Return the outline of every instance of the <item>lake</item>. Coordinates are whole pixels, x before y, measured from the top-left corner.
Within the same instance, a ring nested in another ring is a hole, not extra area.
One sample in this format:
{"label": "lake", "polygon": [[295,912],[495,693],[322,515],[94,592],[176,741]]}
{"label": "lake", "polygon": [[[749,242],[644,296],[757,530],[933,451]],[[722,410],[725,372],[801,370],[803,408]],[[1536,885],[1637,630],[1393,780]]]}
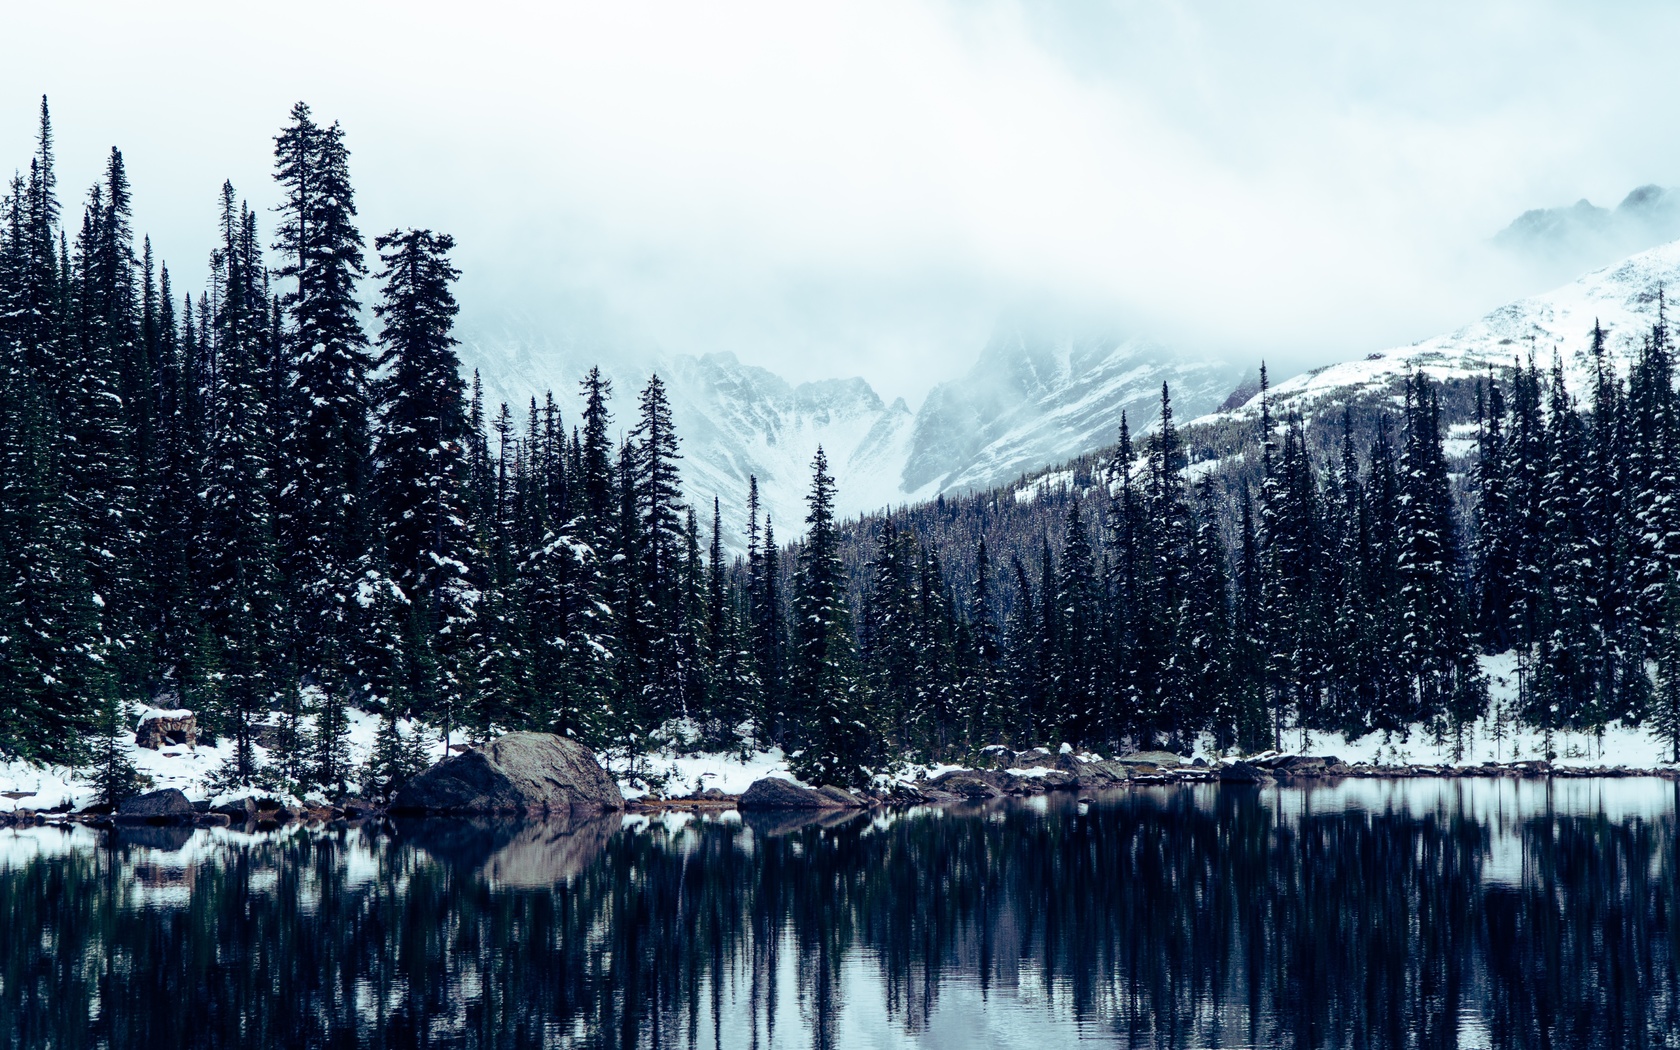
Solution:
{"label": "lake", "polygon": [[823,815],[823,819],[669,814],[527,824],[431,820],[276,831],[28,829],[0,831],[0,1046],[83,1047],[299,1046],[922,1047],[1559,1047],[1680,1046],[1680,986],[1674,940],[1680,917],[1675,785],[1654,779],[1345,781],[1307,786],[1131,788],[1082,803],[1066,794],[962,808]]}

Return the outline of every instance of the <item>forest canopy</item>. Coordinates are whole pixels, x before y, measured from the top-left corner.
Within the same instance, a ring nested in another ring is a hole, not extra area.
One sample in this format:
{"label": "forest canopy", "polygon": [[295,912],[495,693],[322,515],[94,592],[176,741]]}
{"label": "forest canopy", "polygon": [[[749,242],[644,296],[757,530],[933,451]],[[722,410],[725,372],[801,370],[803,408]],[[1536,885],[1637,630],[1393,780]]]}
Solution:
{"label": "forest canopy", "polygon": [[[396,726],[408,718],[457,737],[539,727],[630,755],[683,731],[694,746],[741,750],[780,745],[807,780],[856,785],[902,759],[955,760],[994,744],[1265,750],[1295,730],[1428,735],[1449,743],[1489,714],[1551,732],[1646,724],[1680,749],[1680,440],[1669,331],[1661,302],[1632,374],[1615,376],[1598,330],[1586,334],[1599,365],[1593,390],[1576,392],[1531,361],[1474,384],[1476,446],[1463,471],[1449,469],[1439,386],[1408,375],[1392,410],[1357,428],[1351,412],[1275,418],[1266,399],[1241,452],[1193,476],[1165,386],[1158,425],[1136,439],[1117,418],[1118,443],[1071,488],[1028,503],[980,492],[847,522],[835,520],[833,478],[819,448],[797,543],[784,547],[750,487],[745,557],[725,553],[719,501],[684,491],[670,400],[657,375],[625,405],[598,368],[572,393],[489,407],[456,356],[453,238],[429,229],[395,229],[366,240],[359,228],[345,132],[297,104],[273,142],[281,204],[266,224],[224,183],[205,289],[178,289],[145,236],[136,241],[128,176],[117,148],[75,214],[62,211],[46,99],[34,152],[0,197],[0,756],[97,766],[142,704],[191,707],[207,732],[234,742],[225,780],[345,789],[368,772],[349,768],[346,712],[352,707],[383,716],[372,786],[388,786],[415,754]],[[1491,712],[1479,655],[1517,651],[1526,682],[1514,709]],[[1310,441],[1308,429],[1340,423],[1339,441]]]}

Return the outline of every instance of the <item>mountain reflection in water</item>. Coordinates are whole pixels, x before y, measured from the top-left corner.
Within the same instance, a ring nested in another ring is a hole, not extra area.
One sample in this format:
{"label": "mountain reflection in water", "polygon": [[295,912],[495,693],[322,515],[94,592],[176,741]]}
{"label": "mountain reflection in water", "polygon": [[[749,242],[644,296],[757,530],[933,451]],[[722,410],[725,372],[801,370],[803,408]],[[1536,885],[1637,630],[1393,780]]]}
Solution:
{"label": "mountain reflection in water", "polygon": [[250,1046],[963,1047],[1151,1046],[1448,1047],[1676,1046],[1680,1033],[1674,937],[1677,915],[1676,785],[1650,780],[1522,782],[1448,779],[1252,789],[1174,787],[1115,793],[1085,807],[1064,796],[957,809],[796,817],[621,816],[553,823],[413,821],[382,827],[235,832],[0,831],[0,1046],[109,1047]]}

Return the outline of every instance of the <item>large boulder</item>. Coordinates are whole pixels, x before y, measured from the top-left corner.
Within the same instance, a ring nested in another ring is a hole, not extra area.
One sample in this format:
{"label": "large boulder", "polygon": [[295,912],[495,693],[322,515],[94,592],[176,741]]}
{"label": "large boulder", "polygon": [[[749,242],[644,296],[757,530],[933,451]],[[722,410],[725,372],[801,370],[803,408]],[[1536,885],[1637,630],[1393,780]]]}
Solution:
{"label": "large boulder", "polygon": [[623,809],[623,798],[617,784],[585,746],[568,738],[546,733],[516,732],[442,760],[398,791],[391,804],[392,811],[416,813],[538,814],[574,810],[606,811]]}
{"label": "large boulder", "polygon": [[1222,783],[1255,784],[1268,782],[1272,779],[1269,773],[1255,764],[1243,761],[1231,761],[1218,766],[1218,778]]}
{"label": "large boulder", "polygon": [[192,745],[196,743],[198,732],[195,712],[183,709],[158,710],[154,708],[141,715],[136,727],[135,738],[137,747],[155,750],[172,745]]}
{"label": "large boulder", "polygon": [[1128,763],[1112,760],[1098,760],[1078,763],[1077,769],[1077,786],[1092,787],[1103,787],[1126,782],[1134,777],[1134,770]]}
{"label": "large boulder", "polygon": [[804,787],[779,777],[765,777],[751,784],[738,800],[737,807],[742,810],[819,809],[851,808],[858,804],[854,801],[843,801],[823,791]]}
{"label": "large boulder", "polygon": [[125,800],[119,805],[115,818],[118,822],[129,823],[168,824],[190,822],[197,816],[193,805],[179,789],[169,788],[137,795]]}

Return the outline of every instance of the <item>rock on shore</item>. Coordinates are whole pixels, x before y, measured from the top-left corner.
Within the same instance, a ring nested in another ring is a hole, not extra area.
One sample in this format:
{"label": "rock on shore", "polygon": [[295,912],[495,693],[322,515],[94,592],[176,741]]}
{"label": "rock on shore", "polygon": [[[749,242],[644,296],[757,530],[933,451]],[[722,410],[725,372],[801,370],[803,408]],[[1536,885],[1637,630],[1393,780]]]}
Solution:
{"label": "rock on shore", "polygon": [[399,790],[391,804],[391,811],[414,813],[531,814],[578,810],[597,811],[622,810],[624,801],[618,785],[585,746],[568,738],[546,733],[515,732],[441,761]]}
{"label": "rock on shore", "polygon": [[766,777],[755,782],[742,794],[737,804],[740,810],[819,809],[859,808],[864,803],[843,789],[828,787],[817,789],[804,787],[779,777]]}
{"label": "rock on shore", "polygon": [[190,822],[196,817],[196,810],[184,793],[177,789],[169,788],[134,796],[123,801],[115,814],[115,820],[122,823],[151,823],[164,824]]}

